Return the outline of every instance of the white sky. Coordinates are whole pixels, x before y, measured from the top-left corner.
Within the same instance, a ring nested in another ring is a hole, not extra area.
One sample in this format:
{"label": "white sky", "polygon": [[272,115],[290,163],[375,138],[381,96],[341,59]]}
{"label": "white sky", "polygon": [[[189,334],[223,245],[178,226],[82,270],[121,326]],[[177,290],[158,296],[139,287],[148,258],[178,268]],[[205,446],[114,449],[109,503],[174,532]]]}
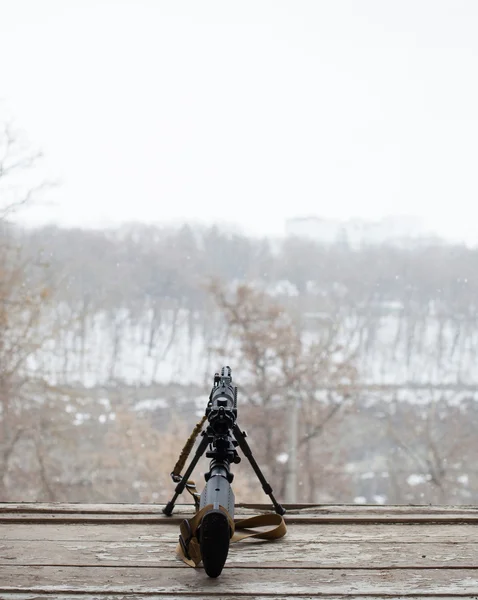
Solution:
{"label": "white sky", "polygon": [[196,1],[122,0],[0,0],[0,98],[34,145],[45,150],[45,175],[58,177],[63,184],[51,196],[57,205],[37,209],[32,219],[90,225],[131,220],[155,222],[174,219],[236,222],[256,233],[282,233],[286,217],[307,215],[374,218],[392,214],[422,215],[427,226],[451,236],[478,239],[478,3],[474,0],[310,0]]}

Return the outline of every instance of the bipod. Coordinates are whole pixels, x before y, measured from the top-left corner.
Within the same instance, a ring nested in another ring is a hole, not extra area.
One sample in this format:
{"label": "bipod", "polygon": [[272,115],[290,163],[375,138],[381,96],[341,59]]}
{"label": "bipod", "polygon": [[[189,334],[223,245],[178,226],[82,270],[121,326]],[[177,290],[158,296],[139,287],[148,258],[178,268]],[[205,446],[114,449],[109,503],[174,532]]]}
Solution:
{"label": "bipod", "polygon": [[[163,513],[168,516],[171,516],[176,501],[178,497],[184,490],[187,487],[189,479],[197,463],[208,447],[210,441],[207,429],[202,432],[202,439],[196,450],[195,454],[188,468],[185,473],[181,478],[177,477],[173,478],[178,482],[173,497],[163,510]],[[198,498],[192,493],[195,500],[196,509],[198,509]]]}
{"label": "bipod", "polygon": [[248,459],[253,469],[261,484],[264,491],[270,498],[274,507],[276,514],[283,515],[287,512],[277,501],[274,496],[272,488],[265,478],[253,455],[250,447],[246,440],[246,433],[241,430],[236,422],[233,427],[232,432],[237,442],[243,453]]}

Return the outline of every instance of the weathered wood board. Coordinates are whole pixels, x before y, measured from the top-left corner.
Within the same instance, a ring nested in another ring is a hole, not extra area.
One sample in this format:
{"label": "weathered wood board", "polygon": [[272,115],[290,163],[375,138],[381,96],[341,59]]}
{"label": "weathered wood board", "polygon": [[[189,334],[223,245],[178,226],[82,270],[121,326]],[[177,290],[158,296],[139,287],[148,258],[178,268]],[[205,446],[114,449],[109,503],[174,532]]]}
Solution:
{"label": "weathered wood board", "polygon": [[[148,598],[157,600],[187,597],[191,600],[213,598],[258,600],[326,597],[331,598],[467,598],[478,597],[478,507],[374,506],[291,506],[287,514],[288,532],[285,538],[271,542],[251,540],[232,545],[224,571],[217,580],[210,580],[201,568],[191,570],[175,557],[179,520],[192,513],[190,506],[177,506],[174,518],[165,517],[157,505],[0,504],[0,600],[31,600],[45,598],[64,600]],[[267,510],[267,506],[238,506],[238,518]]]}

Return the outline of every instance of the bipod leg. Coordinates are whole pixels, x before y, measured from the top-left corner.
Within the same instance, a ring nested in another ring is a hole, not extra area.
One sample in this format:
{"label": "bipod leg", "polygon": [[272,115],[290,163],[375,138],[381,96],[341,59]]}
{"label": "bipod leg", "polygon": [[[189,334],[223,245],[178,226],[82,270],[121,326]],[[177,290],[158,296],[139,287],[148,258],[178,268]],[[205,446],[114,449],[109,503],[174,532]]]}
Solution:
{"label": "bipod leg", "polygon": [[163,510],[163,513],[169,517],[172,513],[177,497],[183,492],[190,477],[199,459],[204,453],[208,446],[209,442],[209,436],[205,430],[201,441],[189,466],[185,473],[177,485],[173,497]]}
{"label": "bipod leg", "polygon": [[244,455],[247,457],[253,469],[261,484],[264,491],[270,498],[277,513],[281,515],[285,514],[285,509],[278,503],[273,494],[272,488],[265,478],[252,453],[251,449],[246,440],[244,432],[241,431],[237,423],[236,422],[232,430],[232,431],[235,438]]}

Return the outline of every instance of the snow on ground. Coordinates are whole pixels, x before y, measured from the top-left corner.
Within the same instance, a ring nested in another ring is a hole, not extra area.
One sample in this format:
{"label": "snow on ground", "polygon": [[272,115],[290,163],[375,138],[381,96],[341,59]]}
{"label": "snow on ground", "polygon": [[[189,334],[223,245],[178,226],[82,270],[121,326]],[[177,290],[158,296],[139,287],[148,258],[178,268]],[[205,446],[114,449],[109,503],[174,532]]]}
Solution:
{"label": "snow on ground", "polygon": [[[186,384],[209,384],[213,373],[229,358],[218,356],[213,349],[223,342],[224,330],[213,325],[207,332],[209,339],[196,327],[191,327],[191,314],[184,310],[175,315],[171,312],[161,315],[161,323],[156,326],[151,344],[151,314],[146,314],[132,322],[127,315],[119,313],[113,323],[107,315],[99,313],[88,321],[85,336],[73,330],[55,343],[48,344],[30,358],[27,366],[29,371],[45,373],[51,384],[77,383],[90,387],[116,382],[131,385],[168,384],[172,382]],[[379,319],[361,335],[352,321],[346,321],[340,336],[347,349],[357,348],[357,365],[361,382],[367,384],[393,384],[422,383],[431,384],[478,383],[478,364],[475,357],[478,347],[478,336],[468,336],[464,342],[456,344],[456,330],[450,325],[442,328],[440,337],[438,321],[429,318],[423,333],[405,328],[398,315],[390,315]],[[315,334],[310,330],[304,338],[311,341]]]}

